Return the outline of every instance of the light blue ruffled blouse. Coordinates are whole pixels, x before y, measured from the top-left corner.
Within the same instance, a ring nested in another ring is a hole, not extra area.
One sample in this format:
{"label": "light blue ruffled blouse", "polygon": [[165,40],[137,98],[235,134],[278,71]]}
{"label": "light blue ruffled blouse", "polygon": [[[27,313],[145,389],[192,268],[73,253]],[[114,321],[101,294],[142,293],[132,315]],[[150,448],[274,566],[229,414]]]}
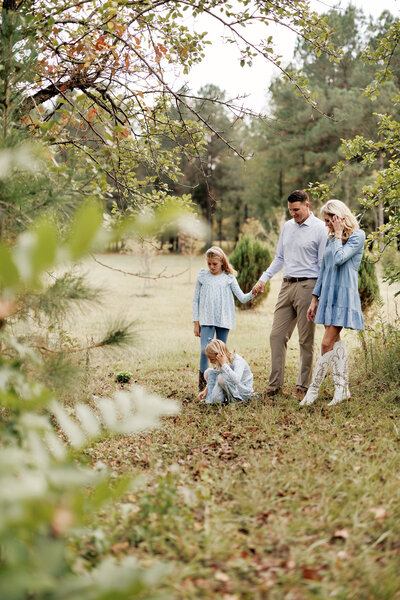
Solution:
{"label": "light blue ruffled blouse", "polygon": [[319,276],[312,294],[319,297],[319,302],[314,323],[339,326],[351,329],[364,330],[364,322],[358,288],[358,269],[362,259],[365,240],[365,232],[358,229],[349,237],[345,244],[333,237],[328,239]]}
{"label": "light blue ruffled blouse", "polygon": [[[223,402],[229,400],[240,400],[245,401],[251,397],[253,393],[253,375],[247,362],[239,355],[236,353],[231,365],[225,364],[219,369],[209,369],[207,382],[208,388],[206,403],[211,404],[217,402]],[[217,378],[219,374],[222,374],[225,390],[219,387],[221,394],[214,395],[214,386],[218,386]]]}
{"label": "light blue ruffled blouse", "polygon": [[193,321],[199,321],[200,325],[204,325],[220,327],[230,329],[234,329],[235,325],[235,310],[233,294],[243,303],[247,302],[254,297],[251,291],[246,294],[242,292],[236,279],[233,275],[223,272],[219,275],[212,275],[208,269],[201,269],[196,282],[193,301]]}

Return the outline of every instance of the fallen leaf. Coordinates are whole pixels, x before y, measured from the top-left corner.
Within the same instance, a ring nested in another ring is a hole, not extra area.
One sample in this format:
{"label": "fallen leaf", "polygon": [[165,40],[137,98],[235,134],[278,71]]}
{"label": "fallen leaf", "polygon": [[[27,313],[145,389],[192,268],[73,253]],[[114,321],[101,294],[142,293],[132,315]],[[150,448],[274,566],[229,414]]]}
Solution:
{"label": "fallen leaf", "polygon": [[292,570],[296,568],[296,563],[294,559],[293,558],[289,558],[286,562],[286,567],[288,570]]}
{"label": "fallen leaf", "polygon": [[385,508],[381,506],[377,506],[379,507],[373,507],[369,509],[369,512],[373,513],[375,519],[378,520],[382,520],[386,518],[387,516],[387,514]]}
{"label": "fallen leaf", "polygon": [[350,534],[348,529],[339,529],[334,532],[333,538],[346,539],[348,538]]}
{"label": "fallen leaf", "polygon": [[302,575],[303,579],[305,579],[315,581],[321,581],[323,578],[321,574],[317,568],[305,567],[302,570]]}
{"label": "fallen leaf", "polygon": [[215,579],[221,582],[226,583],[230,581],[230,577],[225,573],[221,571],[216,571],[214,575]]}
{"label": "fallen leaf", "polygon": [[129,548],[129,542],[127,541],[123,542],[121,542],[116,544],[111,547],[111,551],[115,554],[117,554],[122,551],[127,550],[125,549]]}

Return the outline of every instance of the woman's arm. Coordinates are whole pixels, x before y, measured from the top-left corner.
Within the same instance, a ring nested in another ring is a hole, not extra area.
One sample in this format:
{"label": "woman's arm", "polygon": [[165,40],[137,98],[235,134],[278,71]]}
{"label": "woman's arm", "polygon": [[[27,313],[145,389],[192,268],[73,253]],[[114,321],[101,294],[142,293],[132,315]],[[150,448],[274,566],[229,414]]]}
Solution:
{"label": "woman's arm", "polygon": [[342,241],[335,238],[333,254],[334,264],[338,266],[342,265],[354,256],[364,247],[365,239],[365,234],[363,230],[355,230],[344,245]]}
{"label": "woman's arm", "polygon": [[319,302],[319,298],[313,294],[312,299],[310,305],[307,311],[307,320],[313,322],[315,319],[315,317],[317,310]]}
{"label": "woman's arm", "polygon": [[318,278],[314,287],[312,294],[318,298],[320,297],[321,291],[323,278],[325,267],[325,261],[323,258]]}

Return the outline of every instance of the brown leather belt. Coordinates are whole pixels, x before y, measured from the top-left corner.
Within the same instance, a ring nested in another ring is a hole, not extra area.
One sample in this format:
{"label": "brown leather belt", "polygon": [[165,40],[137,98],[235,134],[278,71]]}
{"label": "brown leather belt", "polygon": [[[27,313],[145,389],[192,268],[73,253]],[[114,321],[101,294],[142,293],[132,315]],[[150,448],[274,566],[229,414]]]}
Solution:
{"label": "brown leather belt", "polygon": [[300,278],[291,277],[287,277],[282,279],[284,280],[282,281],[290,283],[311,280],[316,280],[317,278],[299,277]]}

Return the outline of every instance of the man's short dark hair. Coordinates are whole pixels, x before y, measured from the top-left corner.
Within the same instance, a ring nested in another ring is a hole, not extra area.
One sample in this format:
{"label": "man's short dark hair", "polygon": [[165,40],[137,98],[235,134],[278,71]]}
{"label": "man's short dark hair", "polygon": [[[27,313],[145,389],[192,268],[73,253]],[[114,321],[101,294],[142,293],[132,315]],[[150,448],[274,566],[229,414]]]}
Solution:
{"label": "man's short dark hair", "polygon": [[289,195],[288,200],[289,203],[300,202],[304,202],[302,203],[309,201],[309,197],[307,193],[303,190],[295,190]]}

